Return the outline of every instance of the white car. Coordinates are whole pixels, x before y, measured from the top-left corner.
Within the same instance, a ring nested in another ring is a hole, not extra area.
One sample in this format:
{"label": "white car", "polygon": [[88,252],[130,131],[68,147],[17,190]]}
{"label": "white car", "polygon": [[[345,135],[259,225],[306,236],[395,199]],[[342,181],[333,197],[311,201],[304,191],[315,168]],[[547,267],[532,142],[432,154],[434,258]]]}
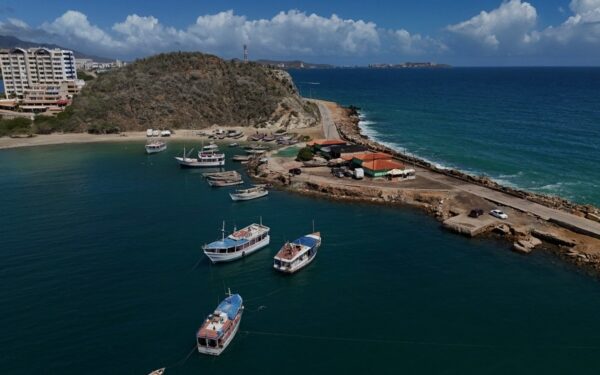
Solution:
{"label": "white car", "polygon": [[502,219],[507,219],[508,217],[508,215],[502,211],[498,209],[495,209],[490,211],[490,215],[491,215],[497,218]]}

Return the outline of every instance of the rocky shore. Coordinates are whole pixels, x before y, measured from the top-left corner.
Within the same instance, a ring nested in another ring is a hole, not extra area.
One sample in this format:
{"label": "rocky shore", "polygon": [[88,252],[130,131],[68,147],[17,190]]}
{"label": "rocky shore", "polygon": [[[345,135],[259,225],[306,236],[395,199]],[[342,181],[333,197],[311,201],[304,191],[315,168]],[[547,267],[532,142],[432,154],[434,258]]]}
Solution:
{"label": "rocky shore", "polygon": [[368,181],[342,180],[331,176],[326,168],[306,168],[300,176],[292,176],[287,172],[289,168],[301,166],[297,162],[270,154],[269,164],[253,163],[248,164],[248,173],[256,179],[290,191],[317,197],[354,202],[414,207],[425,211],[442,223],[443,228],[469,237],[484,236],[502,239],[509,242],[512,250],[524,254],[534,251],[547,251],[596,275],[600,275],[600,239],[571,230],[567,227],[522,211],[507,208],[509,220],[499,220],[487,215],[475,219],[467,216],[471,208],[480,207],[486,210],[496,207],[496,203],[453,187],[448,181],[458,181],[462,184],[473,184],[506,194],[594,220],[599,216],[597,207],[575,204],[561,198],[541,195],[501,186],[488,178],[472,176],[459,171],[438,168],[423,160],[394,151],[360,134],[358,114],[355,109],[329,106],[339,135],[350,142],[367,146],[372,150],[390,153],[399,159],[428,171],[430,176],[419,177],[415,181],[392,184],[385,181]]}

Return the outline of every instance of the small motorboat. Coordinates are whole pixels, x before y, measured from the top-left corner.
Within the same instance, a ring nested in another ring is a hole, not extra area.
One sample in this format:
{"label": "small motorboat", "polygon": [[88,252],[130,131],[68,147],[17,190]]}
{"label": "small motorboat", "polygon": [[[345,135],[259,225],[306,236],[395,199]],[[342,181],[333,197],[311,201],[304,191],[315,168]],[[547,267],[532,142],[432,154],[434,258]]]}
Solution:
{"label": "small motorboat", "polygon": [[152,154],[161,152],[166,150],[167,146],[166,142],[159,140],[153,140],[151,141],[145,145],[145,150],[147,154]]}
{"label": "small motorboat", "polygon": [[233,193],[229,194],[233,201],[245,201],[259,198],[268,195],[268,190],[263,186],[256,186],[246,189],[241,189],[237,190]]}
{"label": "small motorboat", "polygon": [[156,370],[155,370],[148,374],[149,375],[163,375],[165,372],[166,368],[161,368]]}

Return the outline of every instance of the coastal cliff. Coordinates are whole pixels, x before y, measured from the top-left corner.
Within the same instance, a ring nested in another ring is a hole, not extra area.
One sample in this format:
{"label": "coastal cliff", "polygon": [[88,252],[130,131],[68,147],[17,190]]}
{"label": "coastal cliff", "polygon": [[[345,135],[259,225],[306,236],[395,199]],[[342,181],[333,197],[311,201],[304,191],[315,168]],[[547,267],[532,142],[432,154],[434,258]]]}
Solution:
{"label": "coastal cliff", "polygon": [[139,60],[123,68],[103,74],[89,83],[74,100],[69,127],[82,131],[102,133],[116,129],[120,131],[142,130],[149,128],[193,129],[213,126],[245,126],[293,129],[309,127],[317,124],[320,115],[315,105],[303,101],[287,72],[266,67],[257,64],[223,60],[215,56],[198,53],[179,52],[158,55]]}

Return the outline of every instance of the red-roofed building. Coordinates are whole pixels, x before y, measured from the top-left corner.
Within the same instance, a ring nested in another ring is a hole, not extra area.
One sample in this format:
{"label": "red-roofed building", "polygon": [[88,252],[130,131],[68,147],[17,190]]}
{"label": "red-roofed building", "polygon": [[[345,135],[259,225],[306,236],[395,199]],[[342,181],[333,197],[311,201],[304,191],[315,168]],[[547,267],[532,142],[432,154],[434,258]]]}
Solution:
{"label": "red-roofed building", "polygon": [[381,177],[387,175],[389,171],[397,169],[398,170],[404,170],[405,168],[404,164],[393,160],[378,159],[380,160],[365,161],[361,164],[361,168],[363,168],[366,175],[373,177]]}
{"label": "red-roofed building", "polygon": [[307,146],[312,147],[318,149],[320,149],[320,147],[338,145],[346,145],[346,142],[342,140],[336,139],[317,139],[307,143]]}

